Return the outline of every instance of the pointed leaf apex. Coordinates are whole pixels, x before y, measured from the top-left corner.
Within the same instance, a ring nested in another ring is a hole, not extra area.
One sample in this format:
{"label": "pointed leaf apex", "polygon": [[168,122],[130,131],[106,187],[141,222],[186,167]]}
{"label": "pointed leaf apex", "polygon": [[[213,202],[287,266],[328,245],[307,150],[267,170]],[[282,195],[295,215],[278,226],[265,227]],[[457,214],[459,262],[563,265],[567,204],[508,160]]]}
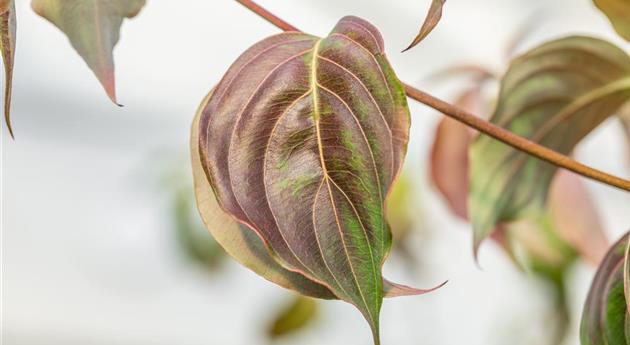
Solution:
{"label": "pointed leaf apex", "polygon": [[385,298],[390,298],[407,296],[411,296],[420,295],[432,292],[444,286],[448,283],[448,280],[432,288],[428,289],[421,289],[415,288],[400,284],[394,283],[384,279],[383,284],[383,293]]}
{"label": "pointed leaf apex", "polygon": [[441,19],[443,7],[446,1],[447,0],[432,0],[431,4],[425,19],[418,34],[407,48],[402,51],[403,53],[415,46],[427,37],[433,30]]}
{"label": "pointed leaf apex", "polygon": [[95,74],[105,91],[110,100],[117,105],[121,106],[117,101],[115,81],[115,75],[113,70],[104,70],[99,73],[95,71]]}

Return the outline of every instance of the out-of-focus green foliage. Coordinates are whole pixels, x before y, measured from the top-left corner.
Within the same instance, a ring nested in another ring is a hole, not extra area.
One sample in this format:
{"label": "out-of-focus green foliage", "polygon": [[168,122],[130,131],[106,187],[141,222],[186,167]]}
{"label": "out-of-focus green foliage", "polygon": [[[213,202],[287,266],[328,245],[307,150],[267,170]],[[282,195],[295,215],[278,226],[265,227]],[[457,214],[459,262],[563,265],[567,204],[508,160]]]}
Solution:
{"label": "out-of-focus green foliage", "polygon": [[290,335],[293,335],[312,325],[316,321],[319,310],[319,306],[316,300],[311,298],[298,295],[294,295],[288,304],[280,308],[268,328],[268,336],[272,339],[276,339]]}
{"label": "out-of-focus green foliage", "polygon": [[174,225],[178,241],[186,256],[193,260],[205,268],[213,270],[218,267],[225,257],[225,252],[204,227],[200,219],[194,203],[194,197],[192,191],[192,184],[186,187],[173,192],[172,208]]}
{"label": "out-of-focus green foliage", "polygon": [[[564,154],[569,154],[582,139],[608,117],[615,115],[617,111],[630,97],[630,57],[621,49],[607,42],[598,39],[575,36],[549,42],[535,48],[513,61],[502,81],[498,104],[490,121],[513,132]],[[483,239],[493,232],[497,224],[537,216],[545,207],[549,186],[557,167],[519,151],[487,136],[481,134],[473,143],[470,153],[470,177],[469,210],[474,232],[474,245],[477,250]]]}

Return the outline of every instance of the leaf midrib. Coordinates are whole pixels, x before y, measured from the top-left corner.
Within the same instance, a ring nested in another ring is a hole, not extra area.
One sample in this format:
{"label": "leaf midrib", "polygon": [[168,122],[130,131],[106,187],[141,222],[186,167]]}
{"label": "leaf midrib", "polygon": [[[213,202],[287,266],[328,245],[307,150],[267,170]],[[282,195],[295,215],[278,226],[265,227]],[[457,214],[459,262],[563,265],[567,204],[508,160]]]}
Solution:
{"label": "leaf midrib", "polygon": [[[345,254],[347,258],[348,264],[351,270],[354,282],[358,290],[366,309],[365,311],[369,316],[370,322],[377,320],[372,313],[366,299],[360,284],[351,259],[348,252],[334,199],[330,182],[331,180],[329,175],[324,157],[320,125],[321,113],[319,107],[319,85],[317,75],[319,51],[321,45],[322,39],[319,39],[313,48],[311,64],[310,87],[311,95],[313,102],[313,114],[315,125],[319,156],[323,175],[323,179],[326,183],[328,191],[339,232]],[[366,233],[366,242],[368,245],[373,271],[375,270],[375,264],[371,245]],[[378,283],[375,271],[373,279],[376,285],[375,290],[378,291]],[[378,298],[378,292],[374,295]],[[322,259],[326,262],[324,255]],[[376,305],[379,304],[377,299]]]}

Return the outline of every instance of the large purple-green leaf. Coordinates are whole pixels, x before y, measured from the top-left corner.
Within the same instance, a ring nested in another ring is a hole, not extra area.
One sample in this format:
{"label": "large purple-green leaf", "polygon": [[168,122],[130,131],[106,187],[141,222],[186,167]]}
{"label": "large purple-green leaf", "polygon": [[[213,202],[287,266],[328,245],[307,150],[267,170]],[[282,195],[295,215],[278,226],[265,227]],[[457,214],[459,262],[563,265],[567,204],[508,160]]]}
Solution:
{"label": "large purple-green leaf", "polygon": [[12,84],[14,61],[15,51],[16,29],[15,4],[13,0],[0,0],[0,49],[4,66],[5,75],[4,76],[5,85],[4,92],[4,116],[7,127],[10,134],[13,138],[13,132],[10,119],[10,113],[12,89]]}
{"label": "large purple-green leaf", "polygon": [[581,329],[581,345],[623,345],[630,344],[630,314],[623,287],[628,285],[628,257],[627,253],[629,237],[627,233],[623,238],[613,245],[602,262],[592,283],[583,311]]}
{"label": "large purple-green leaf", "polygon": [[199,119],[199,154],[203,169],[222,209],[241,224],[237,229],[221,230],[258,236],[273,261],[284,269],[325,287],[337,297],[354,305],[361,311],[372,327],[375,343],[379,343],[379,315],[383,297],[427,292],[389,283],[382,278],[381,269],[391,245],[391,235],[385,217],[385,198],[400,169],[406,150],[409,128],[409,115],[404,91],[383,52],[383,42],[379,32],[370,24],[356,17],[344,17],[326,39],[295,32],[283,33],[263,40],[246,51],[230,68],[204,106]]}
{"label": "large purple-green leaf", "polygon": [[593,0],[594,3],[608,18],[619,35],[630,41],[630,0]]}
{"label": "large purple-green leaf", "polygon": [[124,19],[136,16],[145,4],[145,0],[32,0],[32,7],[36,13],[48,20],[66,34],[70,42],[99,80],[111,100],[116,104],[115,78],[114,67],[113,50],[119,39],[119,31]]}
{"label": "large purple-green leaf", "polygon": [[[543,44],[513,61],[502,81],[499,103],[490,121],[520,135],[564,154],[569,154],[583,138],[609,116],[614,115],[624,102],[630,98],[630,57],[620,49],[605,41],[586,37],[570,37]],[[550,182],[556,171],[556,167],[516,150],[482,134],[474,142],[470,152],[471,172],[469,203],[470,215],[474,230],[474,244],[476,250],[482,240],[490,234],[498,223],[536,216],[544,208]]]}
{"label": "large purple-green leaf", "polygon": [[[337,298],[330,290],[300,274],[287,270],[274,260],[271,254],[258,235],[245,226],[240,224],[221,209],[212,190],[205,172],[202,166],[199,150],[199,121],[200,113],[206,106],[211,93],[201,103],[200,108],[193,122],[191,130],[191,155],[195,194],[197,207],[203,222],[210,233],[221,246],[233,257],[243,265],[271,282],[304,295],[324,299],[333,299]],[[383,283],[384,297],[389,298],[421,294],[431,290],[421,290],[390,282],[384,279]],[[388,199],[388,207],[390,203]]]}

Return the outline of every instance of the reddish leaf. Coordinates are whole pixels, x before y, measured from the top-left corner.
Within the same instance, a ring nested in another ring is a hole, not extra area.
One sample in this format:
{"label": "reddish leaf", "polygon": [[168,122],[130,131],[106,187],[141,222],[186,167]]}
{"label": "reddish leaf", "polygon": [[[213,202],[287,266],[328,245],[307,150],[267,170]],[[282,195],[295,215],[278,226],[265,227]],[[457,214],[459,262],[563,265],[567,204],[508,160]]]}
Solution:
{"label": "reddish leaf", "polygon": [[85,61],[101,83],[111,100],[116,103],[115,79],[114,68],[113,50],[119,39],[120,26],[125,18],[132,18],[136,16],[145,4],[145,0],[32,0],[32,6],[35,12],[52,23],[67,35],[72,45]]}
{"label": "reddish leaf", "polygon": [[447,0],[432,0],[431,4],[424,22],[421,27],[420,31],[409,46],[402,51],[404,52],[414,47],[415,46],[430,34],[439,22],[442,16],[443,7],[446,1]]}
{"label": "reddish leaf", "polygon": [[204,171],[199,153],[199,119],[212,93],[212,91],[202,103],[192,124],[190,145],[196,201],[198,209],[205,226],[215,239],[228,253],[243,265],[272,282],[281,286],[295,291],[307,296],[329,299],[336,298],[327,288],[283,267],[274,260],[262,241],[253,231],[238,223],[221,209],[213,193]]}
{"label": "reddish leaf", "polygon": [[391,234],[385,220],[383,205],[404,158],[408,139],[409,117],[404,91],[386,59],[380,34],[372,25],[356,17],[346,17],[341,20],[329,36],[323,39],[295,32],[272,36],[251,47],[230,68],[203,109],[199,121],[199,153],[203,169],[222,209],[260,239],[278,265],[330,290],[336,297],[353,304],[362,312],[372,327],[375,343],[379,343],[378,318],[384,292],[381,269],[391,244]]}
{"label": "reddish leaf", "polygon": [[558,171],[550,187],[549,204],[549,209],[551,213],[555,230],[561,239],[568,243],[585,259],[597,266],[605,254],[609,246],[598,212],[583,183],[577,175],[566,171]]}
{"label": "reddish leaf", "polygon": [[[445,198],[453,212],[459,217],[468,220],[467,203],[467,196],[469,187],[468,178],[469,165],[468,158],[468,151],[474,135],[469,128],[453,119],[444,117],[438,125],[431,150],[430,167],[430,176],[437,189]],[[465,109],[476,113],[482,107],[481,88],[475,87],[461,94],[455,103]]]}

